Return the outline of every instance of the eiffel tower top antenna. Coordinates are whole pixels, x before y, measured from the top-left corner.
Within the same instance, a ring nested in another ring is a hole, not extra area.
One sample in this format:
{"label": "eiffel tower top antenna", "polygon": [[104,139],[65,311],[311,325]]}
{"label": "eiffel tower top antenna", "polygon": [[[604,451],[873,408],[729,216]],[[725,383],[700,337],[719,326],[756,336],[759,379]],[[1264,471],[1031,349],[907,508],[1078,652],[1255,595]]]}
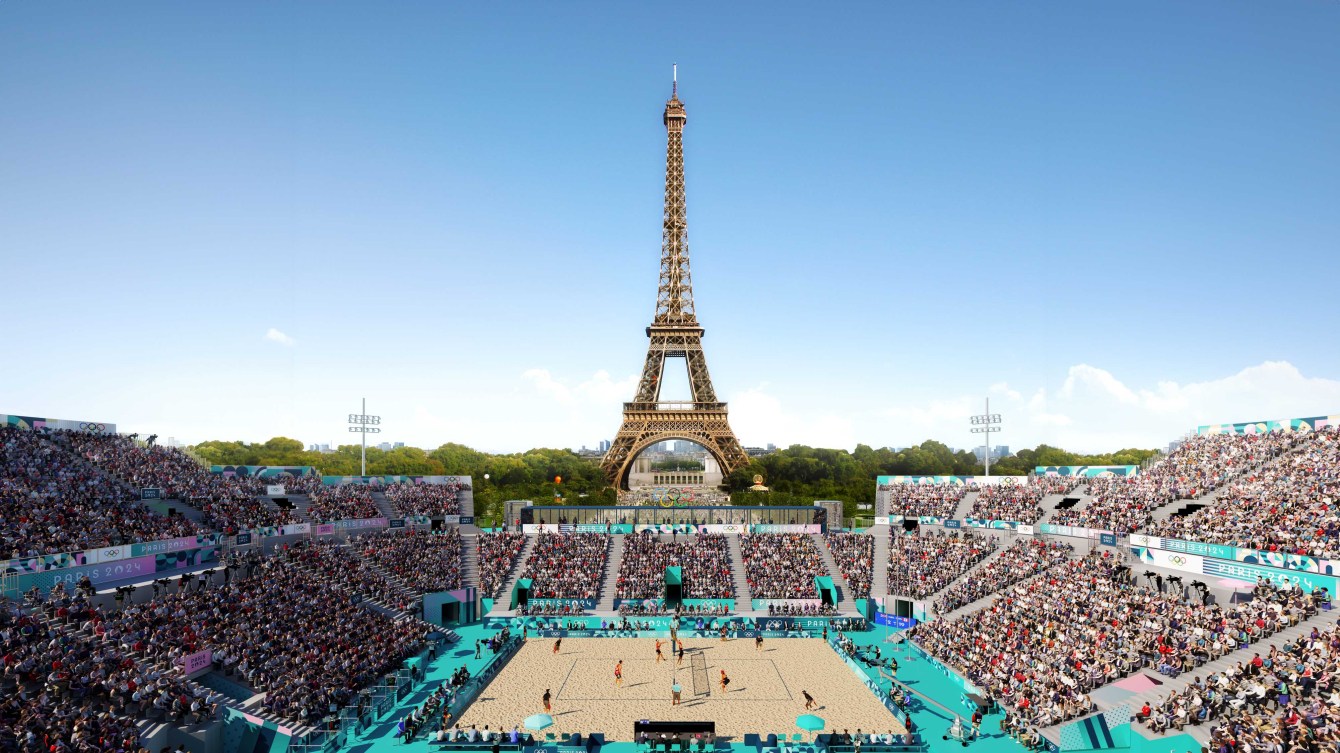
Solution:
{"label": "eiffel tower top antenna", "polygon": [[698,326],[694,304],[688,249],[683,144],[683,133],[687,118],[684,103],[677,98],[677,63],[672,67],[672,96],[665,106],[663,121],[667,134],[666,165],[662,249],[656,311],[652,326]]}

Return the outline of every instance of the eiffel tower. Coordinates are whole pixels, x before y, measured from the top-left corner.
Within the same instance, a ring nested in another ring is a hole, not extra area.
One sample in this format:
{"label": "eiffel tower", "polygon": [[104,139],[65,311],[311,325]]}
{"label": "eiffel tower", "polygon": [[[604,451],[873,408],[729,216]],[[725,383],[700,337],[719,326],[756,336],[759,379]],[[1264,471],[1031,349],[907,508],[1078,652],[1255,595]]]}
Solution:
{"label": "eiffel tower", "polygon": [[[727,419],[727,404],[718,400],[709,375],[702,344],[703,330],[695,315],[689,264],[682,137],[687,118],[683,103],[677,98],[677,75],[662,117],[667,130],[666,183],[661,258],[657,303],[653,323],[645,330],[651,342],[634,401],[624,404],[623,424],[601,463],[607,482],[617,488],[626,488],[632,461],[649,446],[665,440],[689,440],[705,447],[726,475],[749,462]],[[682,358],[686,362],[692,395],[692,402],[662,402],[659,396],[667,358]]]}

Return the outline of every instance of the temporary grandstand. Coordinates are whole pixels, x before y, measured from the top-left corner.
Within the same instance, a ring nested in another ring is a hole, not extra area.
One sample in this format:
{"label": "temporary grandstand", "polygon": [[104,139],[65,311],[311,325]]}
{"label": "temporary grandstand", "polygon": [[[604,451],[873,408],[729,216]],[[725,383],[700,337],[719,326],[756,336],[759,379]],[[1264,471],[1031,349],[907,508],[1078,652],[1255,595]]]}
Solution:
{"label": "temporary grandstand", "polygon": [[[311,468],[205,467],[189,454],[117,434],[113,424],[6,416],[0,432],[0,492],[3,496],[5,696],[0,722],[19,739],[30,730],[59,751],[89,738],[220,753],[364,750],[394,742],[433,748],[457,726],[505,733],[501,748],[586,748],[635,742],[639,731],[680,735],[688,747],[852,750],[906,750],[941,746],[955,714],[986,713],[984,745],[1075,750],[1208,743],[1226,721],[1267,723],[1282,693],[1293,703],[1328,703],[1340,518],[1335,511],[1340,421],[1325,417],[1201,427],[1177,449],[1142,468],[1039,468],[1034,476],[1007,483],[969,477],[880,477],[874,527],[840,530],[824,506],[762,507],[674,503],[521,507],[518,524],[494,530],[475,525],[471,479],[464,477],[324,477]],[[787,725],[808,710],[827,720],[817,739]],[[522,729],[550,690],[551,727]],[[804,709],[803,692],[817,698],[817,709]]]}

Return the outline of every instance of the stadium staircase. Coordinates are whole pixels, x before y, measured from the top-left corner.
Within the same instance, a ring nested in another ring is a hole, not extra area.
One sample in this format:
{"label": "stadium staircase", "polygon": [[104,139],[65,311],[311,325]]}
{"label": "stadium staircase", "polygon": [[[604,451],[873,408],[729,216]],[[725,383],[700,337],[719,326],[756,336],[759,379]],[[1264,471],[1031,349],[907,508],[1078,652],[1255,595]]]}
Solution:
{"label": "stadium staircase", "polygon": [[811,534],[811,538],[821,554],[830,577],[833,581],[838,590],[839,601],[837,605],[839,612],[845,615],[853,615],[858,613],[854,598],[844,574],[834,558],[830,549],[822,534]]}
{"label": "stadium staircase", "polygon": [[[538,540],[537,535],[528,535],[524,546],[518,555],[507,578],[504,582],[503,587],[497,595],[495,605],[489,614],[494,616],[511,612],[508,607],[511,601],[511,594],[522,574],[525,570],[525,566],[533,552]],[[492,594],[484,594],[486,598]]]}
{"label": "stadium staircase", "polygon": [[874,526],[866,532],[874,537],[871,598],[881,599],[888,594],[888,565],[890,557],[890,546],[891,526]]}
{"label": "stadium staircase", "polygon": [[[1236,663],[1249,661],[1254,653],[1262,652],[1263,646],[1286,644],[1310,633],[1313,627],[1327,627],[1326,623],[1333,619],[1330,612],[1322,611],[1311,619],[1256,641],[1218,659],[1199,666],[1189,672],[1183,672],[1176,678],[1168,677],[1148,668],[1136,671],[1161,683],[1161,684],[1114,702],[1102,700],[1101,695],[1094,700],[1100,712],[1119,706],[1128,706],[1134,715],[1146,701],[1154,707],[1173,693],[1182,690],[1197,677],[1204,678],[1215,673],[1232,668]],[[1208,745],[1211,728],[1224,719],[1223,715],[1218,719],[1199,725],[1188,724],[1181,731],[1171,727],[1166,733],[1158,734],[1144,725],[1133,725],[1133,729],[1146,738],[1156,738],[1184,733],[1189,734],[1203,745]],[[1059,730],[1070,721],[1041,730],[1043,736],[1054,742],[1059,742]]]}
{"label": "stadium staircase", "polygon": [[616,534],[610,537],[609,550],[606,561],[606,569],[603,577],[597,611],[603,613],[607,612],[612,613],[616,612],[615,603],[615,598],[618,575],[624,549],[625,534]]}
{"label": "stadium staircase", "polygon": [[379,515],[388,519],[403,517],[397,514],[390,502],[386,497],[384,493],[380,491],[373,491],[371,496],[379,512]]}
{"label": "stadium staircase", "polygon": [[310,522],[314,523],[319,522],[312,519],[309,512],[310,506],[310,498],[305,494],[294,494],[287,497],[294,506],[292,512],[295,518],[301,522]]}
{"label": "stadium staircase", "polygon": [[1067,496],[1076,496],[1076,492],[1072,492],[1067,495],[1046,495],[1039,504],[1043,512],[1035,522],[1035,524],[1049,522],[1054,515],[1057,509],[1057,505]]}
{"label": "stadium staircase", "polygon": [[749,614],[753,613],[752,600],[752,591],[749,585],[739,537],[735,536],[726,536],[731,559],[731,565],[736,597],[735,614]]}
{"label": "stadium staircase", "polygon": [[[468,532],[461,531],[461,582],[463,586],[469,586],[480,587],[479,557],[479,532]],[[482,588],[479,595],[488,598],[491,595],[482,593]]]}
{"label": "stadium staircase", "polygon": [[980,492],[967,492],[958,504],[952,517],[955,519],[961,520],[968,517],[979,496]]}

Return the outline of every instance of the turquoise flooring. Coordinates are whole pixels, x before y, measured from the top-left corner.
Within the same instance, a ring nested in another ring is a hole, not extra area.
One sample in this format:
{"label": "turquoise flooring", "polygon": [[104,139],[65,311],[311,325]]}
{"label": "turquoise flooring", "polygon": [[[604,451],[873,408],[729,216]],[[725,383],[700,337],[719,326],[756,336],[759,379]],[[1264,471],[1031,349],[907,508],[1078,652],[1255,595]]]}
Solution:
{"label": "turquoise flooring", "polygon": [[[486,664],[489,656],[486,649],[482,659],[475,660],[473,646],[476,639],[489,637],[497,632],[478,625],[455,629],[462,639],[457,648],[449,649],[429,665],[426,682],[386,717],[360,735],[352,739],[342,753],[389,753],[394,750],[406,753],[435,753],[444,749],[431,743],[423,736],[407,745],[396,736],[397,722],[415,708],[463,662],[473,675]],[[887,628],[878,627],[870,632],[848,634],[860,645],[879,645],[885,657],[891,649],[899,662],[898,679],[909,687],[950,708],[963,711],[966,721],[968,710],[961,705],[962,687],[910,647],[895,648],[883,641],[892,631]],[[955,741],[941,741],[941,736],[953,720],[950,713],[918,699],[909,708],[912,719],[933,753],[946,753],[966,750]],[[1026,749],[1000,730],[1001,714],[992,714],[984,720],[981,739],[971,743],[967,749],[979,753],[1024,753]],[[1200,746],[1187,734],[1153,740],[1137,739],[1131,750],[1137,753],[1194,753]],[[602,753],[634,753],[636,746],[630,743],[608,743],[602,747]],[[734,745],[734,753],[744,753],[743,745]]]}

